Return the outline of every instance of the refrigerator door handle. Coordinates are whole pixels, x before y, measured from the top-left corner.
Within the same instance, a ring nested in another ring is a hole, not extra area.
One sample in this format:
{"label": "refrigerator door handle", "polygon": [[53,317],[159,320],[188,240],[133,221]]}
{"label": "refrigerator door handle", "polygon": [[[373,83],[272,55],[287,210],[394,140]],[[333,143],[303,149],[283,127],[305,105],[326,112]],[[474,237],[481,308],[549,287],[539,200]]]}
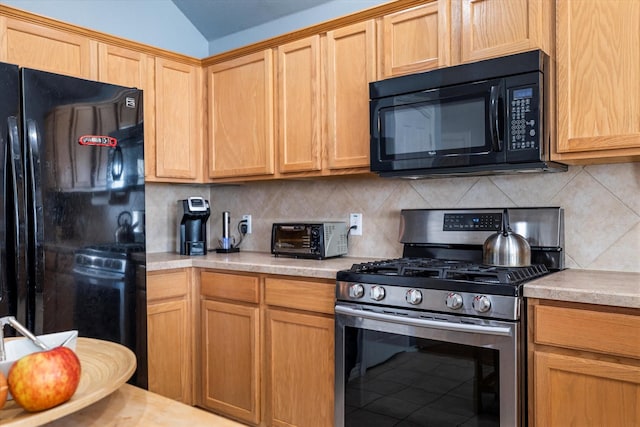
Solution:
{"label": "refrigerator door handle", "polygon": [[21,154],[21,142],[19,131],[18,119],[14,116],[7,117],[8,129],[8,150],[6,164],[9,173],[10,187],[13,193],[8,196],[12,199],[13,210],[12,217],[13,215],[12,229],[6,231],[12,234],[13,248],[12,246],[14,267],[15,272],[14,285],[16,290],[17,308],[17,316],[18,320],[24,323],[28,322],[26,308],[26,302],[28,298],[28,294],[25,269],[26,263],[26,244],[24,182],[24,175],[23,162]]}
{"label": "refrigerator door handle", "polygon": [[36,293],[41,293],[43,284],[44,274],[44,232],[43,228],[44,224],[43,202],[42,198],[40,154],[38,147],[39,139],[35,121],[31,119],[27,119],[26,124],[27,153],[28,157],[27,166],[29,199],[28,204],[30,211],[31,222],[32,226],[30,228],[33,235],[31,242],[35,255],[32,260],[33,264],[34,282]]}

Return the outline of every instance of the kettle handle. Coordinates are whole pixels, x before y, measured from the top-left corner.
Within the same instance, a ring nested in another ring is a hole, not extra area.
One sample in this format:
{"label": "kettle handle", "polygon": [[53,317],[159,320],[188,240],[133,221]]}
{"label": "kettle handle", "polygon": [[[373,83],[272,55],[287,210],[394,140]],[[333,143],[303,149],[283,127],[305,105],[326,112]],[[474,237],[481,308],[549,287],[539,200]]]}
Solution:
{"label": "kettle handle", "polygon": [[502,218],[501,234],[506,237],[511,231],[509,219],[508,209],[504,208],[506,209],[503,209]]}

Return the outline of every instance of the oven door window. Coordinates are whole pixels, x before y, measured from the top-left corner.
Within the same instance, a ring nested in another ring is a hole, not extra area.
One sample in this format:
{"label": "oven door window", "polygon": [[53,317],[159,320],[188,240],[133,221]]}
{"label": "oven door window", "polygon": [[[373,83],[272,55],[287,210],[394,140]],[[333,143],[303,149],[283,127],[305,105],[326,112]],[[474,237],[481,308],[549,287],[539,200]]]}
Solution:
{"label": "oven door window", "polygon": [[499,81],[495,81],[427,91],[388,98],[380,101],[378,113],[378,121],[380,137],[380,161],[387,161],[454,156],[479,155],[501,150],[501,142],[503,138],[503,89]]}
{"label": "oven door window", "polygon": [[344,330],[345,338],[344,360],[345,384],[344,407],[345,425],[350,427],[370,425],[391,426],[465,426],[469,425],[500,426],[499,389],[499,351],[491,348],[478,347],[346,326]]}

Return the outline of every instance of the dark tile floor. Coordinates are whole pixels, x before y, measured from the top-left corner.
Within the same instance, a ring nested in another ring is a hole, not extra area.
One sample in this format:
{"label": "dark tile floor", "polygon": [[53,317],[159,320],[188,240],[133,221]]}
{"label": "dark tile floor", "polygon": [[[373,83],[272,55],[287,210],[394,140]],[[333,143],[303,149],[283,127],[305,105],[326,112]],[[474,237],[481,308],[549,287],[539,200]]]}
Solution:
{"label": "dark tile floor", "polygon": [[[473,360],[456,359],[452,357],[412,351],[399,353],[383,363],[368,369],[366,375],[360,376],[352,371],[351,378],[347,385],[345,416],[347,425],[357,427],[446,427],[450,426],[471,427],[481,427],[498,426],[497,406],[494,393],[479,393],[476,388],[477,366]],[[481,400],[483,411],[478,411],[478,404]],[[483,366],[484,374],[492,368]]]}

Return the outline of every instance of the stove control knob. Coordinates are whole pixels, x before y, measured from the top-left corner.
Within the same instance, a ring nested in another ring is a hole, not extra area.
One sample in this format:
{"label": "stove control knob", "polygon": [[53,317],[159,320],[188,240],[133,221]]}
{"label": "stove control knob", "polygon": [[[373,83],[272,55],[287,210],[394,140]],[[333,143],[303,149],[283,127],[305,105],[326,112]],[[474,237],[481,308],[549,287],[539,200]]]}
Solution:
{"label": "stove control knob", "polygon": [[385,296],[385,290],[383,287],[379,286],[372,286],[370,290],[370,296],[372,300],[378,301],[382,300]]}
{"label": "stove control knob", "polygon": [[364,287],[360,284],[354,284],[349,287],[349,297],[354,299],[358,299],[363,297],[364,295]]}
{"label": "stove control knob", "polygon": [[489,298],[487,296],[483,295],[476,295],[473,300],[472,305],[475,311],[479,312],[480,313],[484,313],[490,310],[491,306],[491,302]]}
{"label": "stove control knob", "polygon": [[405,296],[406,301],[410,304],[415,305],[420,304],[422,301],[422,294],[420,290],[413,289],[409,289],[411,290],[408,290]]}
{"label": "stove control knob", "polygon": [[463,299],[461,295],[456,293],[449,293],[446,297],[446,306],[451,309],[455,310],[460,309],[463,305]]}

